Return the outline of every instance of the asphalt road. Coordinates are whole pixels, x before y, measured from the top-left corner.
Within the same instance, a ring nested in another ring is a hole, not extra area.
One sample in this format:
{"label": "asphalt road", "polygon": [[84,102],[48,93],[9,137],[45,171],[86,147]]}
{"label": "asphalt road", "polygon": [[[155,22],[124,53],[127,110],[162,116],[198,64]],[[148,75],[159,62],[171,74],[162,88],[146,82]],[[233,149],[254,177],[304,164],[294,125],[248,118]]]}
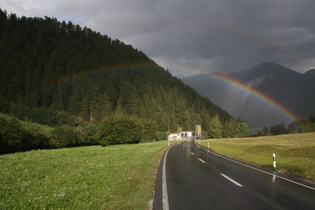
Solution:
{"label": "asphalt road", "polygon": [[166,151],[160,165],[156,187],[153,209],[158,210],[162,209],[179,210],[216,209],[315,209],[315,186],[304,182],[298,183],[290,181],[281,175],[263,170],[208,151],[193,142],[189,141],[181,143],[175,145]]}

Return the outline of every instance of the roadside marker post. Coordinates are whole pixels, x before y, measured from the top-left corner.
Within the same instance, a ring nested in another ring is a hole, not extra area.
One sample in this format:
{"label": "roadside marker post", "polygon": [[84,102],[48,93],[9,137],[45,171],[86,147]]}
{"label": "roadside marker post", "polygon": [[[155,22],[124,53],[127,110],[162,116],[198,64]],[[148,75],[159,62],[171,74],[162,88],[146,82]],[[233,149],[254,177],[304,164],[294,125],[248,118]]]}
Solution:
{"label": "roadside marker post", "polygon": [[276,168],[276,155],[277,154],[273,153],[273,168]]}
{"label": "roadside marker post", "polygon": [[209,141],[208,143],[208,150],[209,148]]}

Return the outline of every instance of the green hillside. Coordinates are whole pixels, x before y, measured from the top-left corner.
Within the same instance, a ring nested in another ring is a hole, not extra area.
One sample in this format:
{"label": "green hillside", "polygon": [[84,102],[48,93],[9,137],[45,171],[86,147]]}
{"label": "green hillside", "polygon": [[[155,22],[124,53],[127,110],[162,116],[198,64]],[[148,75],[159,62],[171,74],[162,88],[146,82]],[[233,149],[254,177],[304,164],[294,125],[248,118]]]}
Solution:
{"label": "green hillside", "polygon": [[118,40],[114,40],[105,35],[100,34],[85,27],[83,28],[70,22],[59,22],[54,18],[36,18],[18,17],[14,14],[8,14],[0,10],[0,84],[1,110],[7,112],[11,112],[22,118],[26,116],[32,120],[51,125],[58,124],[58,122],[52,122],[51,111],[66,112],[67,117],[74,116],[85,121],[99,121],[105,116],[120,114],[136,117],[142,119],[151,120],[156,124],[159,131],[177,131],[178,127],[188,130],[192,130],[195,124],[203,124],[205,128],[209,126],[208,119],[218,115],[223,122],[231,118],[229,114],[195,92],[149,58],[142,52]]}
{"label": "green hillside", "polygon": [[[0,9],[0,112],[12,115],[22,120],[43,125],[55,127],[46,133],[35,129],[19,125],[20,134],[18,139],[11,135],[15,128],[15,119],[7,121],[1,118],[0,135],[2,153],[42,148],[55,148],[97,144],[113,144],[134,143],[166,139],[166,134],[183,130],[193,130],[196,124],[202,125],[204,137],[222,137],[249,136],[247,123],[240,119],[234,120],[231,115],[200,95],[153,61],[142,52],[118,40],[113,39],[85,27],[83,28],[70,22],[60,22],[56,19],[48,17],[40,18],[18,17],[14,14],[8,14]],[[41,140],[30,139],[24,134],[31,135],[33,131],[39,135]],[[125,136],[110,135],[116,132]]]}

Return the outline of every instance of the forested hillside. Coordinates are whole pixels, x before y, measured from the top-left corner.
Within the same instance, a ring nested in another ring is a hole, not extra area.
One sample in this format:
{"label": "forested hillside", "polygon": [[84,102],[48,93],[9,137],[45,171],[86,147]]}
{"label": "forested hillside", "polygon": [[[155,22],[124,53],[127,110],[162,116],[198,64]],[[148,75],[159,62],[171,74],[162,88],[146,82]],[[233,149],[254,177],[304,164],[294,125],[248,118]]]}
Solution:
{"label": "forested hillside", "polygon": [[100,122],[104,117],[117,116],[127,116],[141,121],[143,126],[142,132],[176,132],[180,129],[187,130],[193,130],[195,124],[202,124],[204,131],[211,133],[210,121],[213,120],[222,125],[226,122],[234,121],[228,113],[221,109],[176,78],[149,58],[142,52],[118,40],[114,40],[105,35],[93,31],[85,27],[83,28],[70,22],[60,22],[54,18],[38,18],[18,17],[14,14],[8,14],[0,9],[0,108],[2,112],[13,114],[21,119],[25,119],[53,126],[59,126],[63,125],[78,126],[78,121],[87,121]]}

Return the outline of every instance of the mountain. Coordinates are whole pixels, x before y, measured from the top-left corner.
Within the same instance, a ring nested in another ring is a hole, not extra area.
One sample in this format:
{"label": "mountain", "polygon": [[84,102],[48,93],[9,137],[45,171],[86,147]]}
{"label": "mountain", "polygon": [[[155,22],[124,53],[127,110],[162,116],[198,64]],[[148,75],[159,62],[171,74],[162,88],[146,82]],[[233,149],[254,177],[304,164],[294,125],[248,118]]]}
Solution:
{"label": "mountain", "polygon": [[304,73],[305,76],[309,78],[314,79],[315,77],[315,69],[312,69]]}
{"label": "mountain", "polygon": [[[227,77],[245,84],[251,88],[263,93],[280,104],[301,119],[305,119],[312,115],[315,115],[315,71],[311,70],[303,74],[298,73],[292,70],[273,63],[266,62],[242,72],[234,72],[223,76]],[[198,75],[191,77],[182,79],[185,83],[193,88],[202,95],[208,98],[216,104],[231,113],[234,117],[239,116],[247,120],[252,129],[283,123],[287,125],[293,121],[272,105],[264,100],[243,89],[238,88],[228,83],[217,79],[210,74],[209,76],[202,75]]]}
{"label": "mountain", "polygon": [[161,132],[177,132],[179,128],[186,130],[193,130],[195,124],[201,124],[205,129],[209,127],[210,119],[217,114],[222,122],[231,119],[231,115],[200,95],[153,61],[142,52],[118,40],[114,40],[106,36],[85,27],[83,28],[70,22],[60,22],[54,18],[36,18],[18,17],[14,14],[9,15],[0,9],[0,111],[13,114],[21,118],[55,126],[62,124],[68,124],[73,117],[86,121],[93,121],[100,122],[104,116],[121,115],[131,116],[146,122],[150,129]]}

